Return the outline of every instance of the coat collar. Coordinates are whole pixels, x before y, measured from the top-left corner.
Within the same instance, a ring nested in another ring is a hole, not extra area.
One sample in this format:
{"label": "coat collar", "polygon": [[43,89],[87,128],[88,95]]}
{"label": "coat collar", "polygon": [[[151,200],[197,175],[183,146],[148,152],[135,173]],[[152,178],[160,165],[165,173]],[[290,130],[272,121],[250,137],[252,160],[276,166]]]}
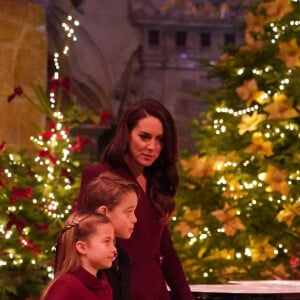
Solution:
{"label": "coat collar", "polygon": [[110,287],[107,281],[106,277],[104,273],[99,271],[97,275],[98,277],[99,278],[96,277],[80,266],[80,267],[71,273],[72,274],[76,277],[86,286],[90,289],[96,291],[101,289],[108,290],[109,290]]}

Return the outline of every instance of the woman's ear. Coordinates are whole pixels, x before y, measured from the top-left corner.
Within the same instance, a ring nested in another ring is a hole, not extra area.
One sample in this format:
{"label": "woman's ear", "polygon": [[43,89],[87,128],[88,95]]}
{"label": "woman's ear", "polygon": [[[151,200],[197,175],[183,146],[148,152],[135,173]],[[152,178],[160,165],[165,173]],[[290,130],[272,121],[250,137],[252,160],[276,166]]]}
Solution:
{"label": "woman's ear", "polygon": [[80,240],[76,242],[75,246],[77,251],[81,254],[86,254],[86,243],[84,241],[80,241]]}
{"label": "woman's ear", "polygon": [[107,207],[108,206],[103,205],[101,206],[99,206],[96,210],[97,213],[100,213],[106,215],[109,210]]}

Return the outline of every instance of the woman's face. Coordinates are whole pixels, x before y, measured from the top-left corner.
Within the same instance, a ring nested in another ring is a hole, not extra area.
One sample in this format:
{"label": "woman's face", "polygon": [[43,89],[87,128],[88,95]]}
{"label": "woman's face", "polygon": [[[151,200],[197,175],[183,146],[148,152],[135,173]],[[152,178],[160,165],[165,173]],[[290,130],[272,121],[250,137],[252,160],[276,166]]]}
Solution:
{"label": "woman's face", "polygon": [[126,161],[131,168],[142,168],[151,166],[156,160],[159,156],[161,152],[163,145],[163,126],[160,120],[152,116],[148,116],[138,121],[137,125],[133,128],[130,134],[129,149],[128,153],[126,155]]}

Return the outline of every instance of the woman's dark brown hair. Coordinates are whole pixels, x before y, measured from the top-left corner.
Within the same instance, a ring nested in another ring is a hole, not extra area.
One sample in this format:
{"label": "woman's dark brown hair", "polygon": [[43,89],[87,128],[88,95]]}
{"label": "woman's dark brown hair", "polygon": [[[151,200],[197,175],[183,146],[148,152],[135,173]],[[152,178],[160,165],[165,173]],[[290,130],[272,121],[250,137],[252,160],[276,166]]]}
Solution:
{"label": "woman's dark brown hair", "polygon": [[178,187],[178,174],[176,166],[178,157],[177,138],[176,128],[172,117],[170,113],[159,100],[145,99],[136,102],[131,105],[123,115],[120,120],[115,135],[105,150],[103,156],[103,161],[117,168],[125,165],[124,158],[129,148],[130,133],[137,125],[140,120],[149,116],[152,116],[160,120],[163,126],[163,145],[161,153],[157,160],[150,166],[145,168],[145,175],[147,179],[151,198],[155,207],[158,211],[162,219],[168,218],[173,213],[175,206],[174,196]]}

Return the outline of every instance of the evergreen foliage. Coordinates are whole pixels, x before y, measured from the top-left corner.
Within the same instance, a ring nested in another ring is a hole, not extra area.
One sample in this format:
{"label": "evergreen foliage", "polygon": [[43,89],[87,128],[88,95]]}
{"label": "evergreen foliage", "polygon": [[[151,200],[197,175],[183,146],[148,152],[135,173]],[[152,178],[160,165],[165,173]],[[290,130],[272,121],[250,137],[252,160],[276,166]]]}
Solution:
{"label": "evergreen foliage", "polygon": [[53,275],[52,267],[54,256],[54,248],[56,237],[68,215],[76,208],[76,202],[80,186],[82,169],[88,162],[88,155],[82,151],[84,145],[90,141],[80,136],[71,135],[71,131],[84,121],[91,119],[97,120],[97,116],[77,105],[75,99],[70,96],[63,85],[56,82],[55,92],[61,92],[63,103],[57,99],[55,105],[49,99],[44,91],[38,87],[34,87],[37,97],[37,101],[31,99],[23,92],[22,88],[18,87],[15,99],[9,101],[20,101],[20,97],[29,101],[44,114],[47,119],[47,127],[39,129],[39,133],[31,138],[35,150],[31,154],[24,150],[14,153],[8,151],[5,141],[1,143],[0,150],[0,248],[1,253],[0,264],[0,299],[31,299],[38,298],[42,289]]}
{"label": "evergreen foliage", "polygon": [[300,81],[300,31],[299,26],[300,4],[298,0],[274,0],[270,1],[258,1],[245,10],[245,21],[243,25],[245,33],[245,43],[237,47],[228,47],[217,63],[208,63],[211,76],[219,79],[220,85],[210,90],[209,109],[193,121],[195,142],[199,153],[182,152],[180,163],[181,185],[178,195],[178,212],[172,223],[173,238],[190,283],[220,283],[232,280],[281,279],[299,279],[300,275],[300,191],[299,184],[300,176],[299,143]]}

